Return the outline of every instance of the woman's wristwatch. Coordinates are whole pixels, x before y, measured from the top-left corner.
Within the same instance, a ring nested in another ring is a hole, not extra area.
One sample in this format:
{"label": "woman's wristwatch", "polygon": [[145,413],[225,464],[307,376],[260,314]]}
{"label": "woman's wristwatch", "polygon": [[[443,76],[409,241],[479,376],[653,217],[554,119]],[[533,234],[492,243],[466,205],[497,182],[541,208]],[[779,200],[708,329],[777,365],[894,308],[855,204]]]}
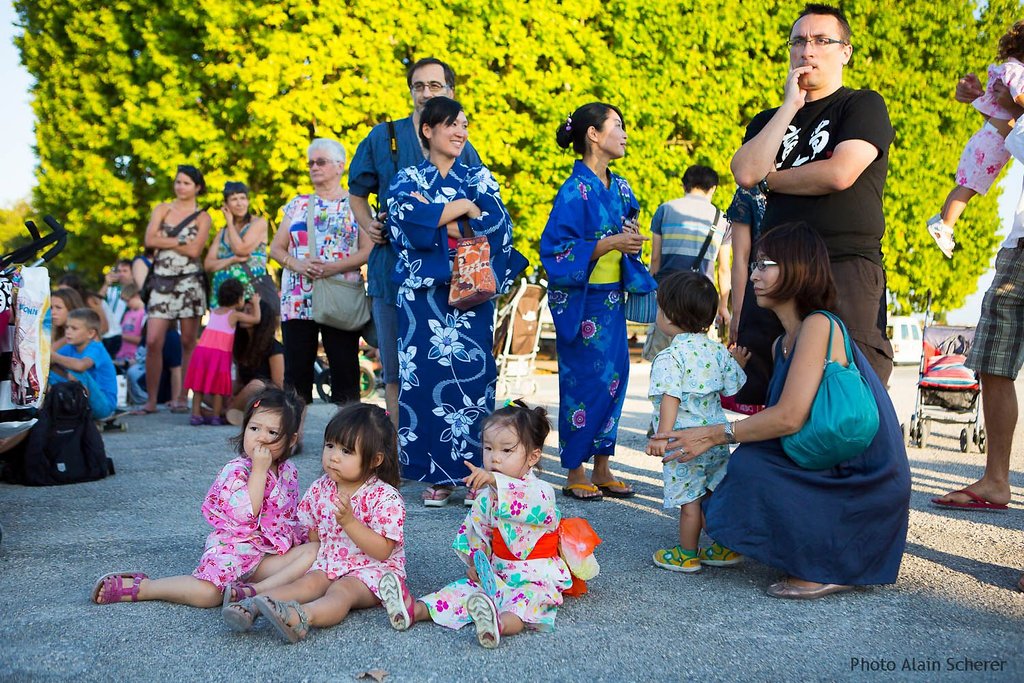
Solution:
{"label": "woman's wristwatch", "polygon": [[765,195],[769,194],[771,190],[768,184],[767,179],[768,175],[766,175],[762,180],[758,182],[757,187],[760,192]]}
{"label": "woman's wristwatch", "polygon": [[734,434],[734,423],[727,421],[724,425],[724,434],[727,444],[737,444],[738,442]]}

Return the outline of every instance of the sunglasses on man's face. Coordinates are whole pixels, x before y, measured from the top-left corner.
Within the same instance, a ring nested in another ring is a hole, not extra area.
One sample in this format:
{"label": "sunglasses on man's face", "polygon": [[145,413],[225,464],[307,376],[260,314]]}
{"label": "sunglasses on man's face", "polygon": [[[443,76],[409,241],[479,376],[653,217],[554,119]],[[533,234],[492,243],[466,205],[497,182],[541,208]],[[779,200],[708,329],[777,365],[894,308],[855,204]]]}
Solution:
{"label": "sunglasses on man's face", "polygon": [[318,158],[314,159],[310,159],[308,162],[308,166],[311,168],[314,166],[319,167],[323,167],[331,163],[338,163],[331,160],[324,158]]}

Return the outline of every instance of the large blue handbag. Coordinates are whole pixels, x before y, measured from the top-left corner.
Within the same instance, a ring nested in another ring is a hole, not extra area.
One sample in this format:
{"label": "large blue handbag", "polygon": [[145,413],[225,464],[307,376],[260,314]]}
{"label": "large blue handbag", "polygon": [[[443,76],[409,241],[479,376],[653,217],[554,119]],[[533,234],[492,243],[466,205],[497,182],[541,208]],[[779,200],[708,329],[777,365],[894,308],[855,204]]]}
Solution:
{"label": "large blue handbag", "polygon": [[[879,427],[878,407],[866,380],[856,366],[848,333],[841,320],[828,311],[814,311],[830,317],[830,328],[824,373],[806,422],[798,432],[781,438],[782,447],[787,456],[797,465],[807,470],[824,470],[863,453],[874,439]],[[849,364],[846,368],[831,358],[833,332],[836,324],[841,328]]]}

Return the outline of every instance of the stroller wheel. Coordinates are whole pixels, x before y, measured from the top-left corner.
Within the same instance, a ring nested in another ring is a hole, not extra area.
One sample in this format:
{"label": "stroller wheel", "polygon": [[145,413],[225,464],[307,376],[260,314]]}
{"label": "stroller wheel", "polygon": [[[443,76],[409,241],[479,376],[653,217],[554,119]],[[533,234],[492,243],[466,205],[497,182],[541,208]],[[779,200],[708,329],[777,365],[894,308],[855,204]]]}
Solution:
{"label": "stroller wheel", "polygon": [[922,419],[919,423],[918,432],[918,444],[920,448],[927,448],[927,444],[930,436],[931,428],[930,420],[926,419]]}
{"label": "stroller wheel", "polygon": [[968,452],[970,444],[970,440],[968,437],[968,432],[966,428],[961,430],[960,437],[960,450],[964,453]]}
{"label": "stroller wheel", "polygon": [[987,449],[987,438],[986,431],[983,427],[978,429],[978,439],[977,443],[979,450],[982,454],[986,453]]}
{"label": "stroller wheel", "polygon": [[907,423],[901,423],[901,430],[904,443],[911,445],[911,434],[910,429]]}

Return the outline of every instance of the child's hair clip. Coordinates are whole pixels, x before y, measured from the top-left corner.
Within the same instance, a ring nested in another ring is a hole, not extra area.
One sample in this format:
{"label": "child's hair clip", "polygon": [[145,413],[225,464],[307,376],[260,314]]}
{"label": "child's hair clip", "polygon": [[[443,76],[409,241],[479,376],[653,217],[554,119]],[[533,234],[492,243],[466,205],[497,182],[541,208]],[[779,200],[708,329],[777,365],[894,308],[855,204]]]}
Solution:
{"label": "child's hair clip", "polygon": [[261,402],[261,400],[257,400],[253,403],[253,407],[254,409],[259,407]]}

